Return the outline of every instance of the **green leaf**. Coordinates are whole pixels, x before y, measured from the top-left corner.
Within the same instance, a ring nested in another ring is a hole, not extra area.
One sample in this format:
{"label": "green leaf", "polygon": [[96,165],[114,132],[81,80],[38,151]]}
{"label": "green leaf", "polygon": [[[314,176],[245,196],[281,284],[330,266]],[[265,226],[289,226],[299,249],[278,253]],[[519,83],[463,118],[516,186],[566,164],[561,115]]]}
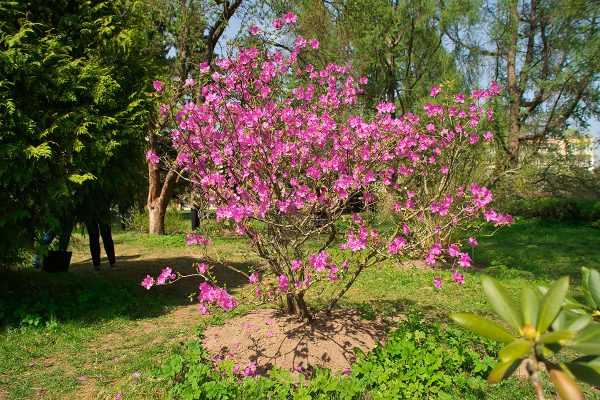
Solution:
{"label": "green leaf", "polygon": [[497,281],[486,275],[482,280],[482,284],[484,292],[496,314],[500,317],[520,333],[522,333],[522,322],[521,317],[511,297],[504,287]]}
{"label": "green leaf", "polygon": [[489,383],[496,383],[510,376],[518,367],[522,361],[522,359],[520,359],[510,362],[500,362],[495,365],[489,375],[487,379]]}
{"label": "green leaf", "polygon": [[511,343],[506,346],[500,350],[498,354],[501,361],[504,362],[512,362],[520,358],[530,351],[532,347],[532,342],[525,340],[519,340]]}
{"label": "green leaf", "polygon": [[570,331],[552,331],[554,332],[549,332],[541,336],[537,343],[544,344],[557,343],[561,341],[569,339],[575,336],[575,333]]}
{"label": "green leaf", "polygon": [[553,330],[558,331],[564,331],[566,330],[574,332],[578,332],[587,326],[592,319],[591,315],[585,314],[581,314],[568,310],[562,309],[552,325]]}
{"label": "green leaf", "polygon": [[600,273],[596,270],[590,270],[587,281],[587,287],[590,296],[593,301],[591,305],[596,310],[600,309]]}
{"label": "green leaf", "polygon": [[84,182],[88,180],[95,180],[96,178],[94,175],[88,172],[82,175],[80,174],[72,174],[67,178],[71,181],[78,184],[82,184]]}
{"label": "green leaf", "polygon": [[508,331],[496,323],[488,319],[475,314],[465,313],[455,313],[449,317],[468,330],[479,335],[498,342],[509,343],[514,341],[515,337]]}
{"label": "green leaf", "polygon": [[569,277],[565,276],[554,282],[542,299],[540,304],[537,330],[540,334],[545,332],[552,323],[558,314],[560,310],[568,290],[569,281]]}
{"label": "green leaf", "polygon": [[525,286],[522,290],[520,294],[520,303],[523,322],[523,325],[530,325],[535,328],[536,328],[538,317],[539,304],[540,300],[532,288]]}
{"label": "green leaf", "polygon": [[48,142],[44,142],[37,146],[28,146],[24,151],[27,158],[33,158],[37,159],[42,158],[50,158],[52,155],[52,151]]}
{"label": "green leaf", "polygon": [[564,400],[585,400],[582,393],[574,379],[568,374],[560,370],[556,369],[552,369],[550,372],[550,377],[560,398]]}
{"label": "green leaf", "polygon": [[571,343],[570,346],[573,349],[582,353],[587,354],[600,355],[600,324],[596,323],[591,323],[577,335]]}
{"label": "green leaf", "polygon": [[565,365],[574,376],[578,379],[591,385],[596,387],[600,386],[600,357],[586,356],[565,364]]}

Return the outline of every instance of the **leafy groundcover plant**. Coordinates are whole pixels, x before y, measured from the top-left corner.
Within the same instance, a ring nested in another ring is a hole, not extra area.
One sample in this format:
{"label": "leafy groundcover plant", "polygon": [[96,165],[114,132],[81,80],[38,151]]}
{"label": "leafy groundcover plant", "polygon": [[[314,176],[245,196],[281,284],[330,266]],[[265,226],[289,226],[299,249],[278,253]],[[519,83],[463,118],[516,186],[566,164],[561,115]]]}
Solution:
{"label": "leafy groundcover plant", "polygon": [[475,336],[454,328],[442,329],[438,326],[423,322],[421,317],[414,314],[389,335],[387,343],[379,346],[367,354],[359,354],[358,360],[351,369],[336,374],[326,369],[312,368],[300,370],[293,373],[286,370],[274,368],[265,376],[252,376],[254,372],[241,369],[229,360],[223,360],[215,369],[214,362],[202,348],[199,340],[190,341],[185,347],[176,349],[171,357],[163,362],[156,374],[158,379],[165,379],[169,384],[171,397],[185,399],[310,399],[412,399],[435,398],[445,399],[462,398],[482,398],[484,378],[491,368],[499,346],[490,341],[482,341]]}
{"label": "leafy groundcover plant", "polygon": [[[582,268],[582,288],[587,304],[583,304],[568,295],[569,277],[562,277],[548,288],[540,286],[541,298],[531,287],[524,287],[520,293],[518,305],[514,303],[507,290],[492,277],[483,278],[483,290],[493,310],[513,331],[509,331],[497,323],[487,318],[473,314],[463,313],[452,314],[451,318],[467,329],[489,339],[506,344],[499,352],[500,361],[495,365],[488,377],[488,382],[499,382],[512,374],[520,365],[524,364],[538,399],[543,400],[545,396],[540,379],[540,374],[547,370],[557,392],[562,399],[584,399],[583,395],[575,379],[583,381],[595,386],[600,386],[600,275],[599,271]],[[560,352],[567,353],[567,357],[577,352],[580,356],[567,362],[560,362],[566,357]]]}

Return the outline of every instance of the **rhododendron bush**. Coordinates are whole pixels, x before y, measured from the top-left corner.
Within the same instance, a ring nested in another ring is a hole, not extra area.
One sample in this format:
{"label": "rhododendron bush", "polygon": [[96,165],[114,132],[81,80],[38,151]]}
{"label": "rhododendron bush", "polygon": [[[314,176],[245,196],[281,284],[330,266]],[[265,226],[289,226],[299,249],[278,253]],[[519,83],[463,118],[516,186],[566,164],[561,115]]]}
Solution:
{"label": "rhododendron bush", "polygon": [[[396,117],[394,104],[382,102],[373,110],[361,109],[359,99],[368,81],[365,77],[354,77],[351,67],[332,64],[321,70],[298,61],[303,51],[318,51],[318,40],[295,38],[293,51],[283,52],[265,43],[253,48],[241,48],[233,57],[216,60],[213,66],[201,65],[195,80],[189,79],[190,101],[173,111],[178,125],[172,132],[173,147],[178,151],[177,159],[198,192],[216,208],[216,220],[234,222],[237,233],[248,238],[251,249],[263,259],[268,268],[247,275],[259,301],[283,299],[291,312],[308,319],[313,318],[303,296],[318,282],[337,282],[341,289],[331,300],[329,310],[351,285],[362,270],[391,257],[399,259],[421,257],[431,266],[441,261],[456,266],[455,281],[462,283],[462,276],[457,269],[470,267],[470,257],[455,238],[457,231],[482,219],[498,226],[512,221],[509,216],[499,214],[489,207],[493,195],[487,188],[461,181],[464,154],[493,140],[485,127],[493,117],[485,101],[500,91],[494,82],[489,89],[473,91],[471,95],[449,93],[435,85],[423,110]],[[202,313],[212,304],[229,310],[237,304],[224,289],[218,287],[207,264],[201,264],[197,272],[208,280],[201,284],[199,297]],[[384,229],[378,229],[374,215],[351,214],[357,199],[369,208],[385,200],[393,204]],[[188,244],[208,248],[211,241],[201,231],[188,235]],[[149,276],[144,282],[145,287],[172,279],[170,270],[156,280]],[[287,14],[273,23],[275,30],[296,20]],[[251,27],[251,33],[262,37],[257,27]],[[171,108],[163,106],[160,113],[168,113]]]}

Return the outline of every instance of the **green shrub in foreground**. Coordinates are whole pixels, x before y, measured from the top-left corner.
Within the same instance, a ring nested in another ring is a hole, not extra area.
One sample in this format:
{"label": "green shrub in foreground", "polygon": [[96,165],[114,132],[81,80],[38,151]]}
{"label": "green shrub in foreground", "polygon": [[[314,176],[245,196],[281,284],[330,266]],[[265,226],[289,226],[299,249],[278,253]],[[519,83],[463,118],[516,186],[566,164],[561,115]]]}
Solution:
{"label": "green shrub in foreground", "polygon": [[198,339],[191,341],[183,348],[176,352],[162,364],[157,374],[169,382],[171,397],[185,399],[368,399],[482,398],[481,386],[492,365],[498,347],[490,342],[484,342],[470,334],[449,328],[444,330],[437,326],[421,324],[420,318],[414,317],[389,334],[387,344],[377,347],[368,354],[358,354],[358,360],[347,374],[332,374],[329,370],[316,368],[304,371],[295,377],[288,371],[274,368],[268,372],[268,376],[244,377],[239,373],[234,373],[235,364],[227,359],[215,367]]}

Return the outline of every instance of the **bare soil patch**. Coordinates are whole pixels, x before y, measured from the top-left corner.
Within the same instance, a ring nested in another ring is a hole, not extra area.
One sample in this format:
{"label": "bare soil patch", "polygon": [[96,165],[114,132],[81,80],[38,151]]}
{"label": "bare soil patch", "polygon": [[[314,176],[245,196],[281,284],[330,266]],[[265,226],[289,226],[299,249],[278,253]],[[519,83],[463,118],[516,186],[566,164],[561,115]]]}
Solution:
{"label": "bare soil patch", "polygon": [[206,329],[203,347],[214,357],[230,359],[239,364],[242,369],[251,363],[255,364],[259,373],[264,373],[274,365],[293,371],[317,366],[335,371],[343,371],[349,368],[356,359],[354,348],[367,352],[374,348],[377,343],[384,340],[384,324],[379,320],[368,321],[361,319],[358,311],[348,310],[337,310],[330,316],[320,315],[311,323],[304,322],[279,310],[269,309],[259,309],[238,318],[227,320],[222,326],[212,326]]}

